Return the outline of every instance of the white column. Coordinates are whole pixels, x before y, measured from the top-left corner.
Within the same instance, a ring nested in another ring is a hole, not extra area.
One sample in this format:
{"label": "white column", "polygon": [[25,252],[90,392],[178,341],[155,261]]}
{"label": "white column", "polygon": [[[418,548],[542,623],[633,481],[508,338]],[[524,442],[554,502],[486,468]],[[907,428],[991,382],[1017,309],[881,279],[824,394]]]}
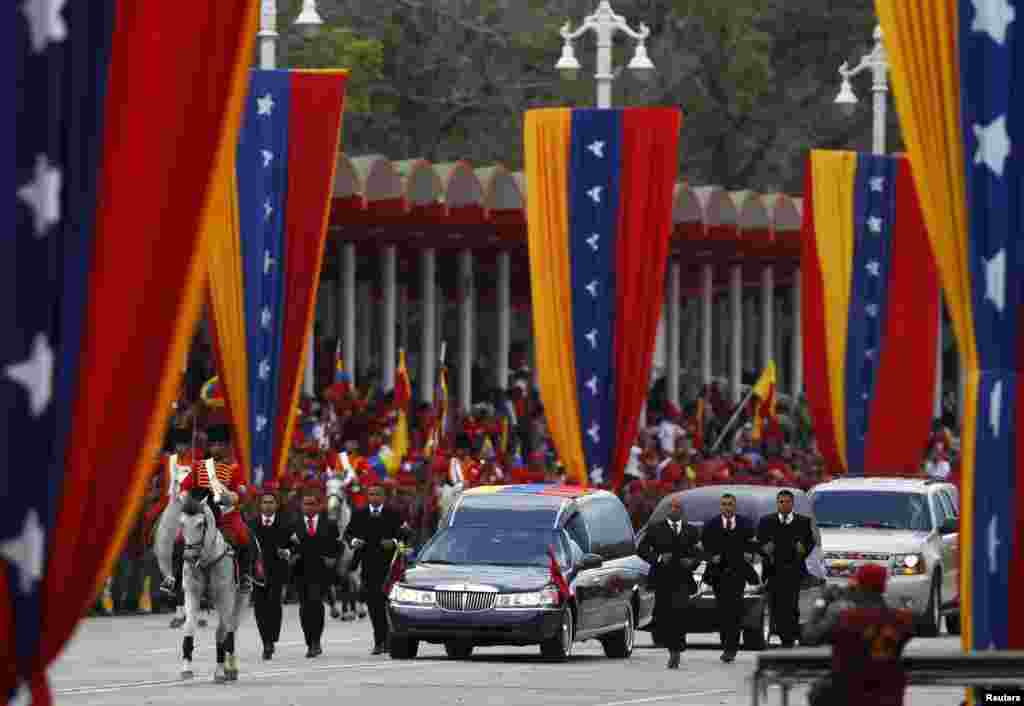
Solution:
{"label": "white column", "polygon": [[727,296],[720,296],[717,301],[718,319],[722,324],[718,329],[719,350],[716,359],[716,366],[719,372],[719,377],[729,380],[729,353],[730,331],[729,323],[731,318],[730,313],[729,300]]}
{"label": "white column", "polygon": [[761,338],[762,370],[774,357],[774,270],[772,266],[765,266],[762,270],[761,293]]}
{"label": "white column", "polygon": [[700,324],[701,328],[701,382],[702,386],[710,384],[712,379],[712,344],[713,327],[712,323],[713,273],[712,265],[704,264],[701,270],[702,283]]}
{"label": "white column", "polygon": [[495,384],[497,388],[504,390],[508,385],[509,373],[509,356],[511,344],[512,326],[511,279],[511,257],[509,252],[500,252],[497,259],[498,272],[497,295],[497,335],[494,366],[496,379]]}
{"label": "white column", "polygon": [[801,282],[801,273],[799,269],[795,272],[791,296],[792,335],[791,340],[791,373],[790,377],[791,391],[794,401],[798,401],[803,390],[802,311]]}
{"label": "white column", "polygon": [[[448,302],[445,296],[444,288],[438,283],[435,288],[436,294],[437,312],[435,348],[439,355],[443,343],[447,342],[445,356],[445,364],[448,365],[454,356],[453,342],[446,339],[446,317],[448,309]],[[448,379],[450,387],[451,381],[451,377],[449,373]]]}
{"label": "white column", "polygon": [[938,317],[938,330],[936,350],[936,372],[934,386],[934,393],[935,397],[934,402],[933,417],[937,419],[942,415],[943,370],[943,353],[944,349],[943,320],[943,298],[941,288],[939,294]]}
{"label": "white column", "polygon": [[395,374],[397,361],[396,338],[397,298],[397,250],[395,246],[384,246],[381,257],[381,277],[383,292],[383,298],[381,310],[381,353],[380,367],[381,371],[380,392],[386,392],[393,389],[395,381]]}
{"label": "white column", "polygon": [[742,266],[733,264],[730,271],[730,323],[731,327],[730,364],[730,392],[733,403],[738,403],[742,398],[741,386],[742,382],[743,325],[742,296]]}
{"label": "white column", "polygon": [[427,402],[433,402],[436,382],[437,357],[439,352],[437,345],[437,329],[438,317],[437,310],[436,253],[434,249],[425,249],[420,254],[421,294],[421,316],[420,369],[419,373],[420,399]]}
{"label": "white column", "polygon": [[372,282],[364,281],[357,286],[360,313],[365,322],[360,324],[360,333],[357,340],[359,371],[357,378],[364,389],[369,380],[364,379],[375,365],[373,360],[374,354],[373,344],[375,329],[379,316],[375,316],[373,289]]}
{"label": "white column", "polygon": [[743,328],[745,332],[743,339],[743,366],[745,371],[753,371],[757,369],[757,349],[758,337],[755,333],[757,329],[756,299],[752,296],[744,296],[744,315]]}
{"label": "white column", "polygon": [[275,69],[276,63],[276,42],[279,35],[276,31],[277,9],[277,0],[261,0],[260,30],[257,35],[260,41],[260,69]]}
{"label": "white column", "polygon": [[321,279],[319,296],[322,304],[321,329],[324,336],[328,338],[332,338],[338,336],[337,327],[337,307],[336,302],[337,286],[330,286],[330,281]]}
{"label": "white column", "polygon": [[339,301],[342,319],[340,333],[342,340],[342,351],[346,367],[355,380],[356,376],[356,293],[357,288],[355,247],[354,243],[345,243],[341,246]]}
{"label": "white column", "polygon": [[778,297],[773,297],[775,314],[773,319],[774,327],[773,351],[776,353],[776,380],[777,390],[788,389],[783,386],[788,372],[785,367],[784,350],[784,345],[785,335],[788,329],[788,322],[786,318],[783,303]]}
{"label": "white column", "polygon": [[308,397],[313,397],[315,394],[315,369],[314,354],[315,344],[314,337],[315,323],[307,333],[307,346],[305,358],[303,389],[303,394]]}
{"label": "white column", "polygon": [[462,298],[459,304],[459,407],[464,411],[468,410],[472,403],[472,373],[474,354],[475,285],[474,278],[474,258],[470,249],[459,252],[458,262],[459,290]]}
{"label": "white column", "polygon": [[404,282],[397,286],[396,332],[397,342],[397,347],[408,352],[410,350],[408,338],[409,304],[408,286]]}
{"label": "white column", "polygon": [[668,307],[667,368],[667,396],[669,401],[678,408],[680,404],[680,375],[681,351],[681,263],[676,259],[670,260],[667,300]]}

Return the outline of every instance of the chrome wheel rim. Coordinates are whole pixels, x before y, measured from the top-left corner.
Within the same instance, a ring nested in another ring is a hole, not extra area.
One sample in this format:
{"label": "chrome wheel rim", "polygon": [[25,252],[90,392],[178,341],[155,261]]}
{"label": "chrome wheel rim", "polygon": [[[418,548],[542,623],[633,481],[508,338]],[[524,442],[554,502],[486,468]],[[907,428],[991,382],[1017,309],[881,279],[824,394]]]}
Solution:
{"label": "chrome wheel rim", "polygon": [[563,615],[562,626],[561,632],[563,650],[566,656],[567,656],[571,653],[573,644],[571,611],[566,610]]}
{"label": "chrome wheel rim", "polygon": [[941,598],[938,585],[937,584],[933,590],[932,602],[933,606],[932,611],[934,624],[937,632],[941,632]]}
{"label": "chrome wheel rim", "polygon": [[771,617],[770,610],[766,604],[762,612],[762,631],[764,644],[768,645],[771,635]]}
{"label": "chrome wheel rim", "polygon": [[635,638],[635,633],[633,617],[633,612],[631,608],[627,608],[627,619],[625,643],[626,643],[626,654],[629,655],[633,651]]}

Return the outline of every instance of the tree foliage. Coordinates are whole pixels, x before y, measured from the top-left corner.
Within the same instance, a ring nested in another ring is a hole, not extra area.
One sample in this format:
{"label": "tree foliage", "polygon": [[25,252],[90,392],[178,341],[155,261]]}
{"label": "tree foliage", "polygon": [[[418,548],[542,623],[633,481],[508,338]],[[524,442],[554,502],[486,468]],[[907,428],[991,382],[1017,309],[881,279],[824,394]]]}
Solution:
{"label": "tree foliage", "polygon": [[[594,104],[594,39],[590,35],[576,42],[576,54],[584,68],[580,80],[564,81],[553,68],[563,46],[558,30],[567,20],[575,28],[597,3],[589,0],[319,0],[320,9],[329,29],[313,40],[304,40],[288,27],[298,8],[289,8],[279,20],[290,66],[347,66],[353,70],[346,120],[346,149],[353,154],[377,152],[396,159],[422,157],[438,162],[467,158],[476,164],[502,162],[515,170],[522,165],[522,113],[541,106]],[[613,7],[636,27],[643,21],[652,29],[647,50],[658,69],[652,81],[642,84],[622,70],[614,85],[617,105],[677,105],[684,113],[680,174],[693,183],[799,193],[806,153],[812,147],[867,149],[870,137],[870,100],[864,100],[854,118],[842,118],[831,104],[839,83],[836,67],[868,51],[875,20],[870,0],[613,0]],[[621,35],[615,40],[615,67],[624,67],[632,56],[634,43]],[[868,80],[857,85],[863,98],[868,98]],[[896,126],[894,111],[890,111],[891,128]]]}

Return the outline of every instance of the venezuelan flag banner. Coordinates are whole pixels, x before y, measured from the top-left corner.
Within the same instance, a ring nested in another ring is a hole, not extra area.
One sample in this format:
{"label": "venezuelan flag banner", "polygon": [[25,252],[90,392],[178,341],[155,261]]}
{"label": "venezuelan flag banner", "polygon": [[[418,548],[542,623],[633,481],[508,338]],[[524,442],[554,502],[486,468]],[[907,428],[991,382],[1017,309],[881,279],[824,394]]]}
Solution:
{"label": "venezuelan flag banner", "polygon": [[853,475],[901,475],[918,471],[930,432],[933,407],[939,288],[930,247],[907,158],[815,149],[810,155],[806,178],[802,265],[803,340],[807,394],[818,444],[829,465]]}
{"label": "venezuelan flag banner", "polygon": [[1024,68],[1020,3],[932,0],[909,3],[879,0],[878,9],[892,61],[896,101],[955,333],[967,378],[961,449],[961,580],[959,600],[964,649],[1024,649],[1024,603],[1010,598],[1024,591],[1024,419],[1020,408],[1024,348],[1021,338],[1024,213],[1020,210],[1024,184],[1021,147],[1024,142],[1024,107],[1020,99]]}
{"label": "venezuelan flag banner", "polygon": [[190,32],[177,32],[181,9],[171,3],[124,0],[69,0],[58,3],[10,3],[4,24],[12,61],[4,63],[13,106],[1,131],[12,159],[9,229],[0,240],[0,326],[0,406],[4,411],[0,491],[5,507],[0,519],[0,695],[5,703],[50,704],[45,673],[99,593],[136,517],[180,378],[181,367],[198,315],[206,269],[201,253],[211,208],[212,177],[235,145],[258,4],[253,0],[224,0],[190,7]]}
{"label": "venezuelan flag banner", "polygon": [[752,394],[758,399],[754,412],[754,420],[752,438],[758,440],[762,438],[772,422],[777,421],[776,412],[776,400],[777,370],[774,360],[771,360],[753,387]]}
{"label": "venezuelan flag banner", "polygon": [[410,381],[406,364],[405,350],[400,350],[393,397],[394,408],[397,412],[397,419],[391,445],[394,460],[389,468],[391,475],[396,474],[403,460],[409,451],[410,443],[408,416],[408,410],[412,394]]}
{"label": "venezuelan flag banner", "polygon": [[294,428],[294,416],[285,412],[295,408],[319,282],[336,157],[338,151],[347,71],[297,71],[259,70],[250,73],[249,92],[234,164],[222,174],[223,210],[211,247],[210,291],[220,370],[243,463],[251,469],[251,482],[257,486],[283,472]]}
{"label": "venezuelan flag banner", "polygon": [[526,113],[524,145],[528,190],[528,225],[533,314],[541,393],[555,443],[571,477],[582,483],[620,483],[647,389],[661,306],[671,220],[673,186],[677,174],[680,113],[676,109],[646,108],[615,110],[557,108],[530,111]]}

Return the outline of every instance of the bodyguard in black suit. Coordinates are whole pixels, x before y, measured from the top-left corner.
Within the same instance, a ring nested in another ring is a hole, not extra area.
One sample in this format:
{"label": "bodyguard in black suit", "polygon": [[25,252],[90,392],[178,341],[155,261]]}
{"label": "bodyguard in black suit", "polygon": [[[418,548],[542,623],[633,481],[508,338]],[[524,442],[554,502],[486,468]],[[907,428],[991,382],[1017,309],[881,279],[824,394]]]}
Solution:
{"label": "bodyguard in black suit", "polygon": [[356,551],[355,561],[361,563],[362,570],[363,598],[369,611],[374,633],[374,647],[371,654],[383,654],[387,649],[389,627],[386,609],[386,596],[384,589],[387,582],[398,542],[406,539],[408,534],[398,512],[385,506],[386,494],[383,487],[376,485],[368,490],[368,506],[354,513],[346,532],[346,538]]}
{"label": "bodyguard in black suit", "polygon": [[739,638],[743,614],[743,594],[747,583],[758,584],[759,579],[751,563],[758,548],[756,544],[753,523],[746,518],[736,515],[736,497],[726,492],[720,499],[720,515],[707,521],[702,530],[701,539],[707,564],[703,580],[714,589],[719,620],[720,634],[724,652],[721,658],[724,662],[733,662],[738,650]]}
{"label": "bodyguard in black suit", "polygon": [[699,531],[687,524],[683,511],[681,498],[675,495],[672,499],[668,519],[649,527],[638,549],[638,555],[651,565],[650,580],[655,585],[655,600],[654,615],[656,640],[667,647],[670,653],[668,669],[678,669],[680,661],[680,653],[686,648],[684,613],[689,603],[690,597],[696,593],[697,586],[692,574],[699,561]]}
{"label": "bodyguard in black suit", "polygon": [[282,590],[288,580],[289,570],[288,560],[291,554],[291,536],[295,530],[280,509],[277,497],[273,490],[267,489],[261,493],[260,512],[249,522],[251,534],[258,542],[264,567],[265,586],[254,587],[253,598],[254,613],[263,644],[263,659],[268,660],[272,658],[275,644],[280,638],[282,615]]}
{"label": "bodyguard in black suit", "polygon": [[781,490],[777,495],[777,512],[760,518],[757,533],[757,539],[766,560],[764,572],[769,598],[771,615],[775,633],[779,635],[783,647],[792,647],[800,634],[799,619],[799,594],[805,571],[805,560],[816,544],[810,518],[793,512],[794,496],[789,490]]}
{"label": "bodyguard in black suit", "polygon": [[293,574],[300,601],[300,620],[308,648],[306,657],[313,658],[322,654],[321,641],[325,620],[324,601],[333,579],[334,569],[341,552],[339,531],[336,523],[330,521],[325,512],[321,512],[322,500],[318,487],[304,490],[302,501],[303,515],[292,536],[296,555]]}

